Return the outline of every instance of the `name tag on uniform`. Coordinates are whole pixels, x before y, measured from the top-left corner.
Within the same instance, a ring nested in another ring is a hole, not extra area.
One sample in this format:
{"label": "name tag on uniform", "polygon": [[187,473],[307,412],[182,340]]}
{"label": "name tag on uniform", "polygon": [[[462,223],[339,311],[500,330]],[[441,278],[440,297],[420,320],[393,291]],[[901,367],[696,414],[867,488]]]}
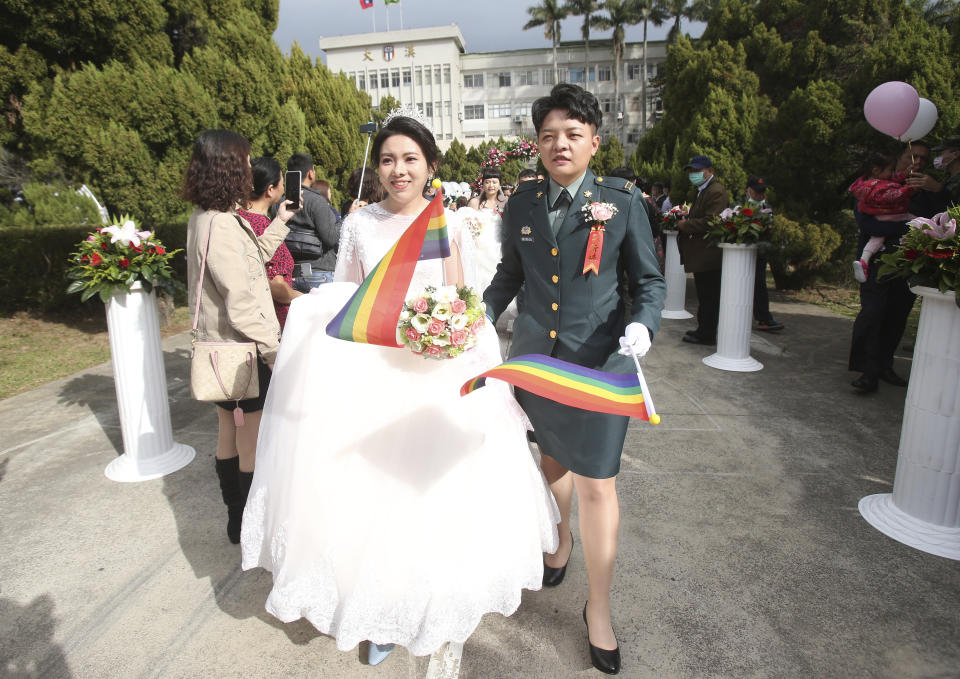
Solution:
{"label": "name tag on uniform", "polygon": [[521,227],[520,231],[521,235],[521,242],[533,242],[532,231],[531,227],[526,225]]}

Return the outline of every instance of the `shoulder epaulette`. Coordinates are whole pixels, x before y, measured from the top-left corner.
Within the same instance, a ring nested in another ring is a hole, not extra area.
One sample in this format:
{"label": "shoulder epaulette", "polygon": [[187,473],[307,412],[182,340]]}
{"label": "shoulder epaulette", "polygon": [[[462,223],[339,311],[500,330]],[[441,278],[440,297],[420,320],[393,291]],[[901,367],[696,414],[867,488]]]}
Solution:
{"label": "shoulder epaulette", "polygon": [[599,176],[595,177],[595,185],[620,190],[630,194],[637,186],[632,181],[618,177],[606,176]]}

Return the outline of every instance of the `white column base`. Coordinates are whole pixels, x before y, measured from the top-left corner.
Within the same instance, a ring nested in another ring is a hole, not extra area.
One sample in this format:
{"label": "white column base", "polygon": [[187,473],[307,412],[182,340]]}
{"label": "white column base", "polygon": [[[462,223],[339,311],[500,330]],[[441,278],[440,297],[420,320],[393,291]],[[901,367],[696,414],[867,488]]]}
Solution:
{"label": "white column base", "polygon": [[763,368],[763,364],[748,355],[746,358],[733,358],[714,353],[702,359],[702,362],[707,366],[723,370],[741,372],[749,372],[758,371]]}
{"label": "white column base", "polygon": [[694,316],[685,310],[686,278],[686,273],[681,263],[677,242],[678,232],[673,230],[665,230],[661,232],[665,238],[664,248],[665,252],[665,278],[667,289],[664,303],[664,307],[661,311],[661,317],[667,319],[688,319]]}
{"label": "white column base", "polygon": [[108,464],[104,471],[106,477],[117,482],[137,482],[155,479],[176,471],[190,463],[195,458],[195,450],[186,444],[174,443],[171,449],[159,455],[145,459],[138,459],[127,453],[120,456]]}
{"label": "white column base", "polygon": [[892,492],[866,496],[860,500],[858,507],[860,513],[866,521],[879,531],[903,544],[931,554],[955,560],[960,560],[960,529],[932,524],[909,515],[894,504]]}

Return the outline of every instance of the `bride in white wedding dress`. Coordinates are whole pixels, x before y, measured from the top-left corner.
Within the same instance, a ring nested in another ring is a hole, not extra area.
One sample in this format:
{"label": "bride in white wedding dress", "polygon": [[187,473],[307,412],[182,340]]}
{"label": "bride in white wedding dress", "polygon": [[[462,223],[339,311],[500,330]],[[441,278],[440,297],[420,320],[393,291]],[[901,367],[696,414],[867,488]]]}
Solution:
{"label": "bride in white wedding dress", "polygon": [[[371,664],[383,659],[395,643],[418,655],[430,654],[447,641],[465,641],[488,611],[510,616],[520,604],[522,589],[541,589],[542,554],[557,551],[556,505],[526,443],[525,418],[506,384],[495,380],[465,398],[458,395],[462,383],[502,361],[495,329],[485,326],[479,346],[452,360],[427,359],[404,350],[329,338],[324,328],[428,202],[421,196],[427,176],[435,170],[440,155],[430,131],[409,117],[393,117],[377,135],[372,151],[389,198],[353,213],[344,221],[335,280],[292,302],[262,418],[255,473],[242,525],[243,569],[262,567],[273,573],[273,585],[265,609],[285,623],[304,617],[345,651],[369,639]],[[450,219],[451,258],[418,261],[408,295],[445,281],[476,285],[473,240]]]}

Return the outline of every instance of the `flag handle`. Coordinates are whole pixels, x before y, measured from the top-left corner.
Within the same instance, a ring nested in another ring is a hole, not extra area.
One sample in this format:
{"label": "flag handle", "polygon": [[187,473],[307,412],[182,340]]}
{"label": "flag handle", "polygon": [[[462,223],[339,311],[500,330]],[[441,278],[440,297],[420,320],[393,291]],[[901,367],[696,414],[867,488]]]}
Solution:
{"label": "flag handle", "polygon": [[372,131],[367,133],[368,137],[361,166],[361,175],[358,190],[357,200],[359,201],[363,191],[363,182],[367,158],[372,137]]}
{"label": "flag handle", "polygon": [[643,394],[644,404],[650,423],[655,425],[660,423],[660,416],[656,413],[653,401],[643,374],[638,357],[632,345],[630,348],[631,355],[634,361],[640,386]]}

